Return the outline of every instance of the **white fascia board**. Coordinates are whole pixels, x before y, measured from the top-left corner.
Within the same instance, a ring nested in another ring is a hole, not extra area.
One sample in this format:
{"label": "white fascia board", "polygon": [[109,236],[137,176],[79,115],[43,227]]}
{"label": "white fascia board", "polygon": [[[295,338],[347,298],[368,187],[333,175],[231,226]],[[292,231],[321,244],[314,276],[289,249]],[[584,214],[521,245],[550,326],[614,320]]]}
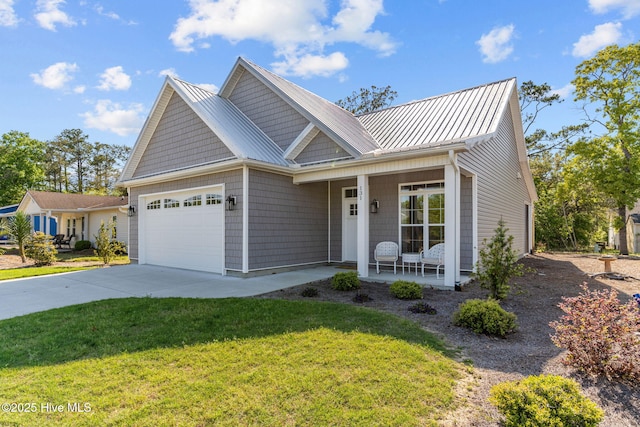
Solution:
{"label": "white fascia board", "polygon": [[294,161],[297,156],[301,154],[301,153],[308,145],[318,134],[319,130],[313,123],[309,123],[290,145],[284,153],[284,158],[290,161]]}

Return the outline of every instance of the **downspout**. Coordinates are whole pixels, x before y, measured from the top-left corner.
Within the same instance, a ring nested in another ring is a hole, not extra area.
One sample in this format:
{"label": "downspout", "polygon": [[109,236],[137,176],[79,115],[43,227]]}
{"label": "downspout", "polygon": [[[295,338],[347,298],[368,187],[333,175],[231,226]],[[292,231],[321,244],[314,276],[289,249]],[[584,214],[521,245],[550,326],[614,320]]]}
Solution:
{"label": "downspout", "polygon": [[460,170],[457,161],[457,154],[452,150],[448,151],[449,160],[454,170],[455,176],[455,186],[454,193],[456,197],[454,201],[455,205],[454,216],[455,214],[455,232],[454,249],[455,283],[454,285],[456,290],[460,290],[460,284],[461,280],[460,275],[460,217],[461,219],[460,210]]}

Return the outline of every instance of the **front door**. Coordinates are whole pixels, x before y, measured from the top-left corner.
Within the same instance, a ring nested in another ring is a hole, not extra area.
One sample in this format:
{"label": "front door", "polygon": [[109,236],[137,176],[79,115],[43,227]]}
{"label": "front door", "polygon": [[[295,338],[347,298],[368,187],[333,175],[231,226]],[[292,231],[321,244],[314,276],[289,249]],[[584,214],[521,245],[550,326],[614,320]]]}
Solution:
{"label": "front door", "polygon": [[353,188],[343,188],[342,214],[342,261],[357,261],[357,223],[358,207],[357,190],[354,186]]}

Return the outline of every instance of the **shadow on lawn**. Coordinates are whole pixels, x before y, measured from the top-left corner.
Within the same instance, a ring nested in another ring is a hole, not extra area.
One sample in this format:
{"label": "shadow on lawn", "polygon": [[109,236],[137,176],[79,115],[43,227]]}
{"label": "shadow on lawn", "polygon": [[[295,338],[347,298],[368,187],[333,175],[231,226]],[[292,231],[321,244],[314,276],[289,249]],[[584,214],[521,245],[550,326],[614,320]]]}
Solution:
{"label": "shadow on lawn", "polygon": [[154,298],[130,298],[106,300],[56,309],[0,321],[0,367],[15,367],[49,365],[90,358],[95,358],[159,348],[171,348],[217,341],[257,338],[292,332],[302,332],[322,327],[347,332],[355,331],[393,337],[409,342],[428,346],[436,351],[447,354],[447,350],[441,341],[412,322],[381,312],[339,304],[302,301],[282,301],[270,299],[231,298],[226,299]]}

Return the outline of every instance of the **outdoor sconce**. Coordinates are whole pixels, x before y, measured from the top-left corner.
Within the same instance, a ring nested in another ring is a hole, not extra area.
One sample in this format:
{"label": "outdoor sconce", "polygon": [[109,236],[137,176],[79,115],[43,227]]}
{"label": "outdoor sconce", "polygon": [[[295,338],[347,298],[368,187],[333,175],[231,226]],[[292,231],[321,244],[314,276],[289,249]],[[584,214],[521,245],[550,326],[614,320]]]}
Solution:
{"label": "outdoor sconce", "polygon": [[370,204],[370,213],[377,213],[379,208],[379,201],[376,199],[374,199]]}
{"label": "outdoor sconce", "polygon": [[234,210],[234,209],[236,205],[236,196],[230,195],[226,198],[227,208],[227,210],[231,211]]}
{"label": "outdoor sconce", "polygon": [[132,217],[136,215],[135,214],[136,210],[134,205],[130,205],[127,213],[128,217]]}

